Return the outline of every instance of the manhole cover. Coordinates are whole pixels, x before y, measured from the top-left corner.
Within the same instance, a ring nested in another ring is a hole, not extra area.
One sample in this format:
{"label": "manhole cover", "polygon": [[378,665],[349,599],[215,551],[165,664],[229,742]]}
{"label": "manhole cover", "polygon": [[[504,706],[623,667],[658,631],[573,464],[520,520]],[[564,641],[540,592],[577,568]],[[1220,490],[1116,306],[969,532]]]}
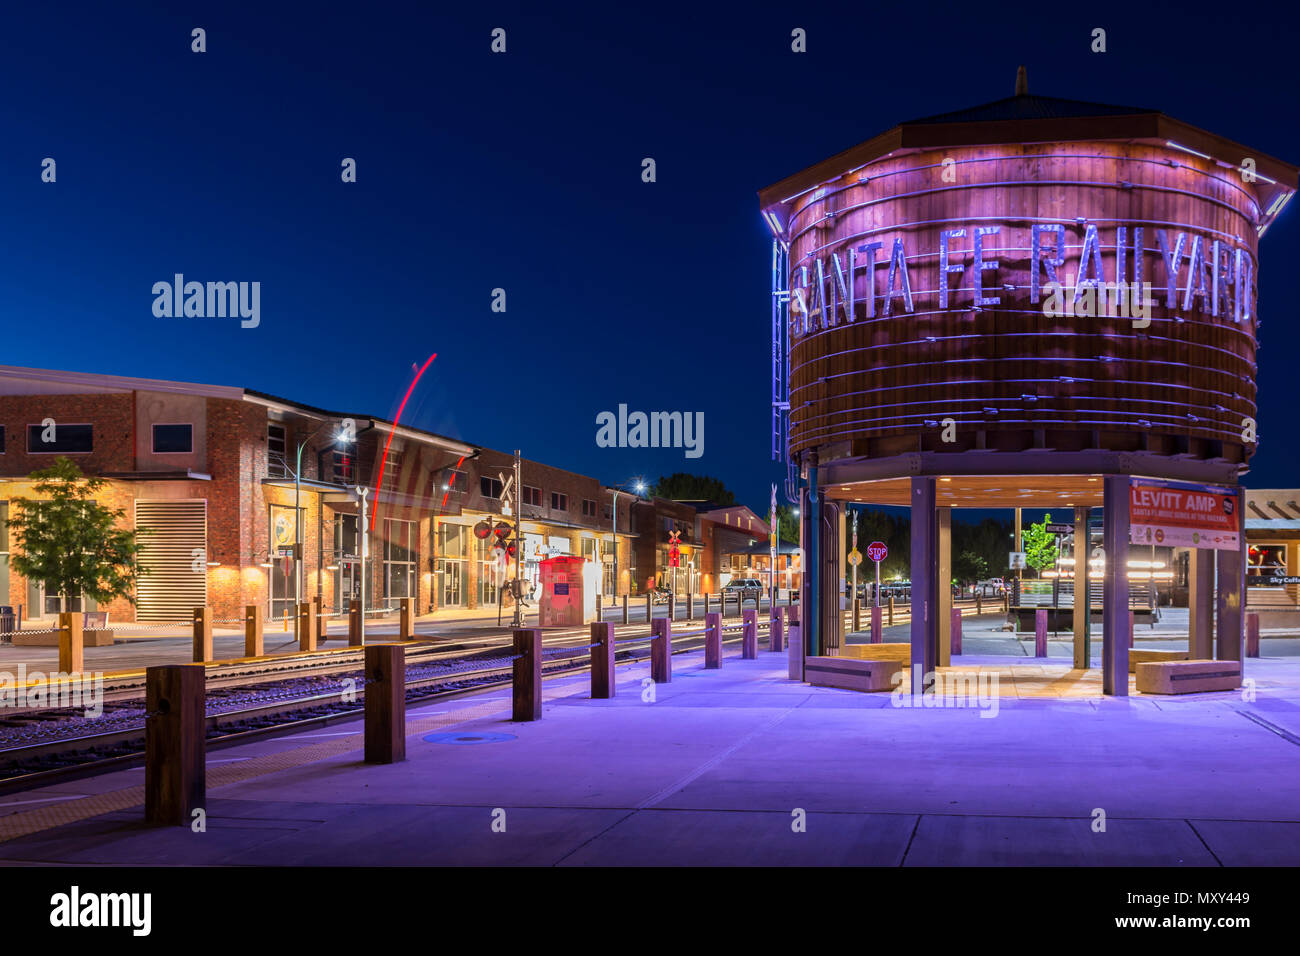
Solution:
{"label": "manhole cover", "polygon": [[457,733],[432,733],[421,738],[427,742],[460,745],[469,745],[498,742],[517,739],[515,735],[500,733],[481,733],[477,734]]}

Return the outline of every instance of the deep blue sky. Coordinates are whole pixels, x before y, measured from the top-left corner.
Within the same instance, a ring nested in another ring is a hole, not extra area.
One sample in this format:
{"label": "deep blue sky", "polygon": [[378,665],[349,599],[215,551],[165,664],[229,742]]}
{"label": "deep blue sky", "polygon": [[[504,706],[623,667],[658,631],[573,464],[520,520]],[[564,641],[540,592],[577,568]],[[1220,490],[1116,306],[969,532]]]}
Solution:
{"label": "deep blue sky", "polygon": [[[1018,63],[1027,65],[1031,93],[1155,108],[1291,162],[1300,161],[1294,92],[1295,7],[1044,3],[1027,4],[597,4],[90,4],[26,5],[5,11],[0,69],[0,193],[7,227],[0,234],[4,363],[241,385],[328,407],[392,415],[416,363],[440,353],[406,412],[409,423],[614,481],[684,470],[716,474],[759,511],[782,469],[769,463],[769,238],[757,210],[756,190],[901,121],[1010,96]],[[1298,334],[1293,309],[1300,210],[1290,209],[1263,239],[1260,270],[1262,447],[1248,484],[1295,486],[1300,445],[1290,439]],[[623,402],[633,409],[705,412],[705,457],[693,461],[674,451],[597,449],[594,416]],[[150,286],[179,272],[195,280],[261,281],[262,325],[245,331],[235,319],[155,319]],[[1108,53],[1088,52],[1092,27],[1108,29]],[[340,183],[341,158],[358,160],[358,183]],[[508,53],[491,55],[489,32],[508,30]],[[192,27],[207,29],[208,53],[190,53]],[[808,30],[809,53],[790,52],[792,28]],[[40,161],[56,158],[58,183],[40,183]],[[494,287],[507,289],[508,313],[489,311]],[[658,161],[658,183],[640,181],[644,156]]]}

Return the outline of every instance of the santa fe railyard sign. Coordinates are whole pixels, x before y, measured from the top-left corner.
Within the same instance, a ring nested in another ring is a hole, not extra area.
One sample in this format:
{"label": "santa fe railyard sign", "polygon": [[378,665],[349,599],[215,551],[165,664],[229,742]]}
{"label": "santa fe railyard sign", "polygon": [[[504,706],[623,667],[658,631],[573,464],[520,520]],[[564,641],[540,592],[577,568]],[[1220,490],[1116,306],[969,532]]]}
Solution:
{"label": "santa fe railyard sign", "polygon": [[1130,484],[1130,541],[1135,544],[1234,550],[1240,547],[1240,511],[1237,491],[1213,486],[1182,485],[1133,479]]}

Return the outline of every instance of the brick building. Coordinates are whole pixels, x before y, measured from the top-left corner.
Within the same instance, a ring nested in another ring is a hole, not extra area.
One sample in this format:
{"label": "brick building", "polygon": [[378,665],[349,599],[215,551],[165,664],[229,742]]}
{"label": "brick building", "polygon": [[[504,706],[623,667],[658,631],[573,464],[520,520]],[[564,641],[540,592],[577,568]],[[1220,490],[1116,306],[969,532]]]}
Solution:
{"label": "brick building", "polygon": [[[0,520],[14,499],[33,495],[28,475],[64,454],[87,474],[107,479],[100,500],[124,511],[123,524],[146,532],[134,605],[122,598],[104,607],[114,620],[183,621],[194,606],[211,605],[219,619],[236,619],[246,604],[261,604],[271,621],[289,615],[294,602],[319,596],[324,607],[340,611],[359,599],[364,574],[368,606],[391,606],[399,597],[413,597],[421,609],[494,605],[514,567],[505,568],[473,527],[501,516],[501,474],[512,474],[513,456],[366,415],[328,411],[249,389],[59,371],[0,367]],[[614,588],[614,540],[618,540],[622,592],[633,578],[629,498],[621,495],[617,536],[613,535],[612,490],[587,477],[526,460],[521,464],[525,575],[535,580],[538,559],[552,553],[584,554],[603,563],[606,589]],[[0,597],[36,619],[58,612],[61,600],[9,569],[10,536],[0,533]],[[360,486],[368,489],[369,561],[360,563]]]}

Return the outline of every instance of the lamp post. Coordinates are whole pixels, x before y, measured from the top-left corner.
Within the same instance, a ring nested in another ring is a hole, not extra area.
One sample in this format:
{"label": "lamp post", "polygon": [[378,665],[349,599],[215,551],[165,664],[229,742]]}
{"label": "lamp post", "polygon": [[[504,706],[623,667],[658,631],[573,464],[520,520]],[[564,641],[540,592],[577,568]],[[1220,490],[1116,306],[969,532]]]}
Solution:
{"label": "lamp post", "polygon": [[[295,603],[302,603],[302,534],[300,508],[301,476],[301,464],[303,448],[330,422],[323,422],[298,443],[296,453],[295,477],[294,550]],[[335,444],[351,444],[346,432],[340,432],[335,438]],[[295,613],[295,630],[297,625],[297,617]]]}
{"label": "lamp post", "polygon": [[[625,487],[629,482],[613,487],[612,531],[612,544],[614,552],[614,572],[613,597],[617,600],[619,584],[619,571],[617,533],[617,499],[621,491],[626,491]],[[634,491],[638,496],[646,491],[643,479],[635,479],[633,487]]]}
{"label": "lamp post", "polygon": [[360,564],[361,604],[358,616],[359,638],[361,645],[365,645],[366,579],[366,573],[368,553],[368,530],[367,497],[369,489],[362,486],[355,486],[359,501],[360,533]]}

